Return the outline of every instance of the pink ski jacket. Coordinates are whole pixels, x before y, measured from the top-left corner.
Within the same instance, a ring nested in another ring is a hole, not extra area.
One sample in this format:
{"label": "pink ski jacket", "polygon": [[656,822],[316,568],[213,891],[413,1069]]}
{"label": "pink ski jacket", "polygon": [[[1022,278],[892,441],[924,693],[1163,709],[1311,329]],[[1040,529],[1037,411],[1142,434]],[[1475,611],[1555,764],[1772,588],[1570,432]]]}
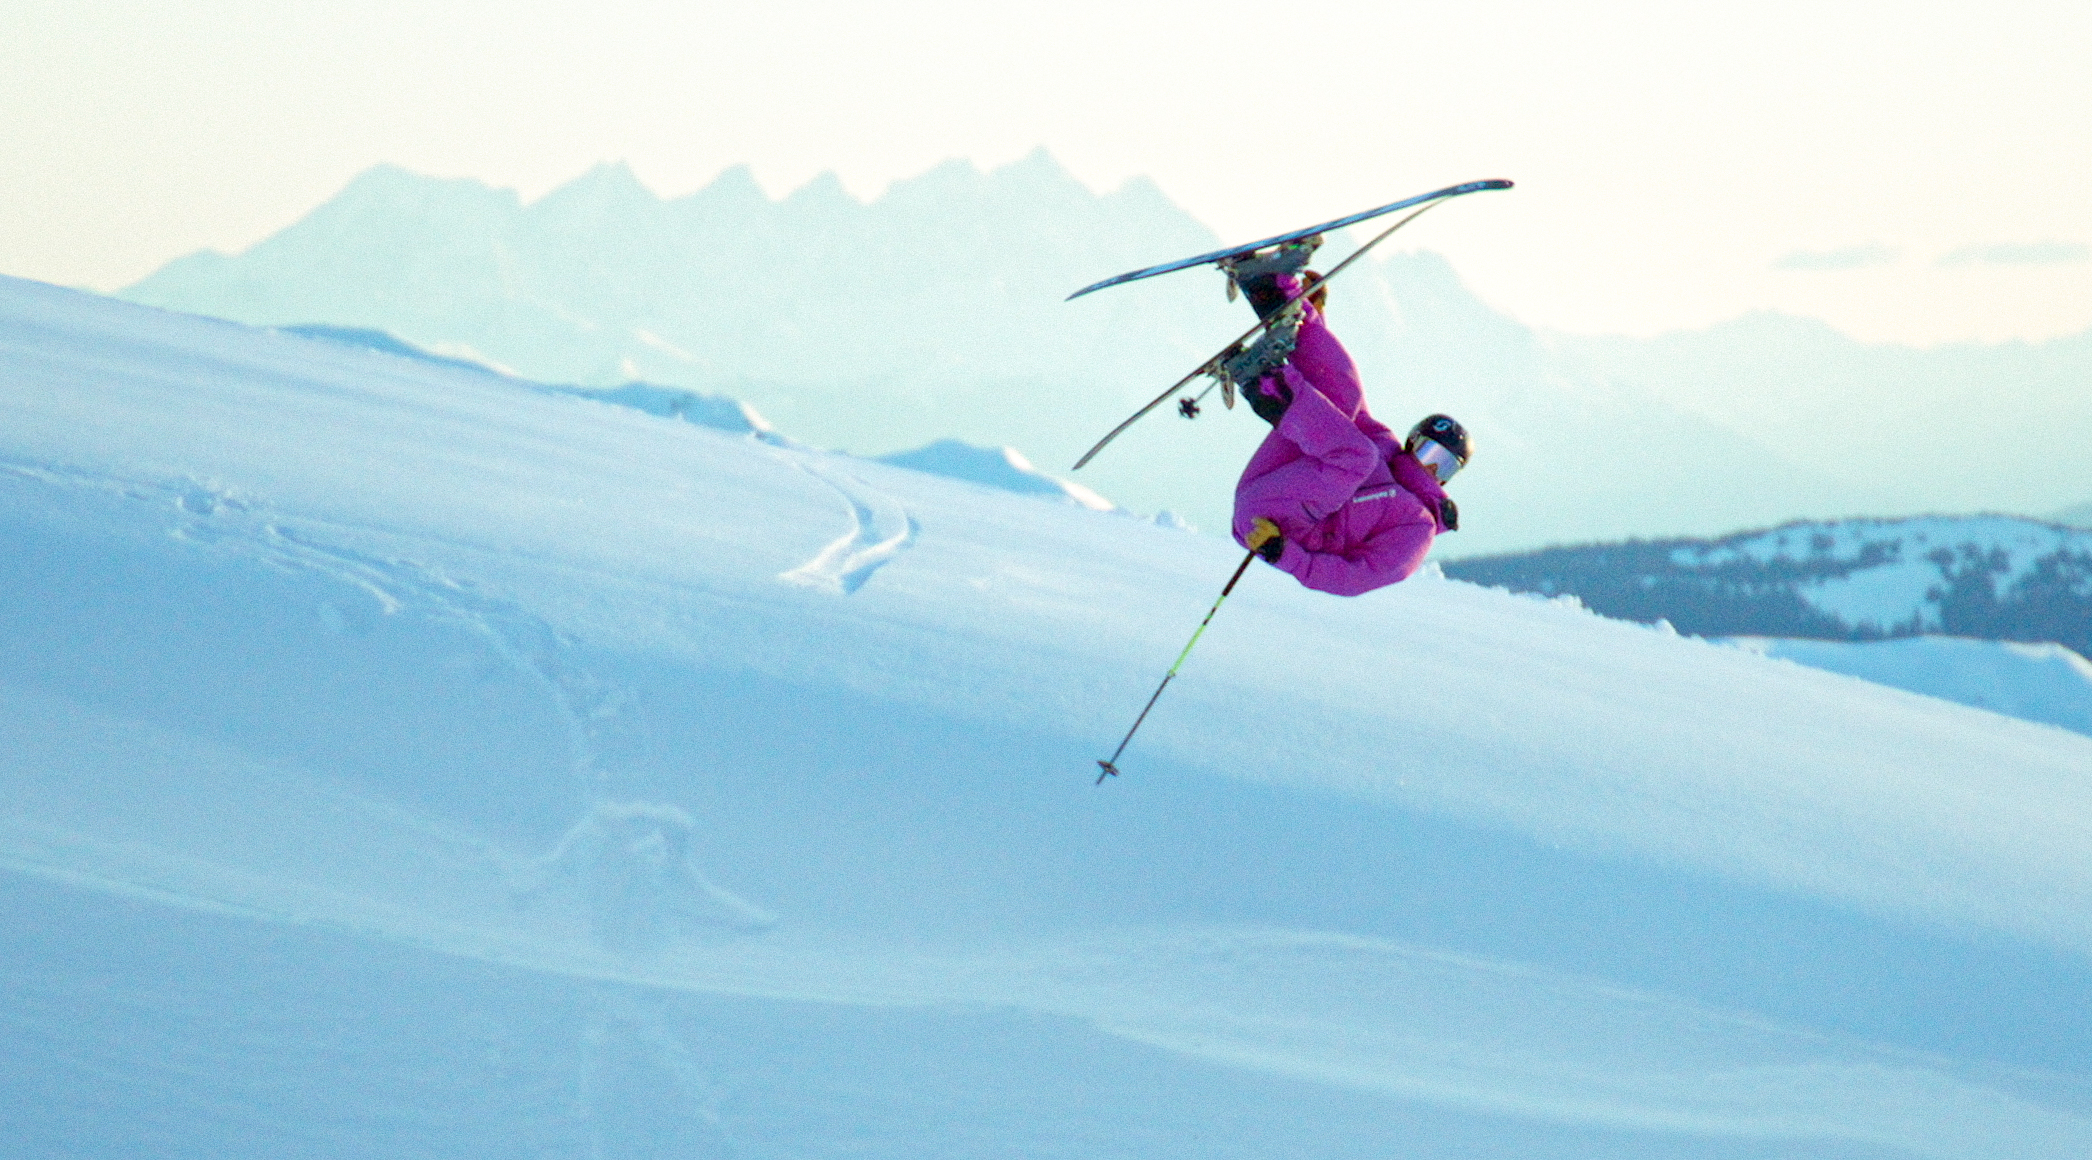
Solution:
{"label": "pink ski jacket", "polygon": [[[1291,359],[1272,376],[1291,394],[1291,405],[1248,462],[1237,488],[1233,527],[1236,540],[1245,545],[1255,518],[1270,518],[1284,534],[1285,546],[1276,564],[1310,588],[1345,596],[1356,595],[1406,579],[1420,567],[1436,534],[1445,529],[1438,513],[1446,492],[1430,472],[1405,451],[1389,429],[1366,413],[1356,366],[1310,304]],[[1298,282],[1288,277],[1280,282],[1290,297],[1298,294]]]}

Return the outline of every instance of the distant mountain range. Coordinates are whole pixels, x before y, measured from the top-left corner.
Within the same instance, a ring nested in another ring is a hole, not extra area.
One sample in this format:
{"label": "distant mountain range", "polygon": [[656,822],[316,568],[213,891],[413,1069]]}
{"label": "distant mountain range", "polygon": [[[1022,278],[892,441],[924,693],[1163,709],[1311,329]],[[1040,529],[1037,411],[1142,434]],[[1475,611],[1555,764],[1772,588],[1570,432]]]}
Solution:
{"label": "distant mountain range", "polygon": [[1448,576],[1521,592],[1573,596],[1601,615],[1647,622],[1666,619],[1679,631],[1696,635],[1868,640],[1939,634],[2009,641],[2059,643],[2081,654],[2092,654],[2092,532],[2018,518],[1989,516],[1800,523],[1717,539],[1670,539],[1584,546],[1452,561],[1443,566]]}
{"label": "distant mountain range", "polygon": [[[686,198],[659,199],[622,166],[603,166],[527,206],[512,192],[379,166],[306,217],[237,257],[205,252],[178,260],[122,294],[138,302],[259,324],[380,328],[438,353],[482,359],[536,380],[613,387],[637,380],[736,397],[808,442],[875,456],[947,439],[1014,448],[1049,470],[1064,469],[1102,432],[1241,330],[1247,312],[1224,301],[1216,275],[1184,272],[1065,304],[1069,291],[1107,274],[1212,248],[1220,240],[1144,180],[1095,195],[1042,152],[989,173],[952,161],[860,204],[830,176],[773,201],[739,168]],[[1396,426],[1434,408],[1459,414],[1477,434],[1478,463],[1459,484],[1465,528],[1442,547],[1465,555],[1640,535],[1704,535],[1802,517],[1996,510],[2046,514],[2092,496],[2092,332],[2047,343],[1910,348],[1862,345],[1811,321],[1768,314],[1651,340],[1543,335],[1479,301],[1437,254],[1395,251],[1348,274],[1332,300],[1332,320],[1361,363],[1376,411]],[[1235,473],[1265,428],[1250,416],[1214,407],[1195,425],[1162,413],[1141,423],[1080,476],[1082,484],[1138,509],[1176,508],[1204,527],[1224,527]],[[1503,202],[1476,201],[1443,212],[1500,213]]]}

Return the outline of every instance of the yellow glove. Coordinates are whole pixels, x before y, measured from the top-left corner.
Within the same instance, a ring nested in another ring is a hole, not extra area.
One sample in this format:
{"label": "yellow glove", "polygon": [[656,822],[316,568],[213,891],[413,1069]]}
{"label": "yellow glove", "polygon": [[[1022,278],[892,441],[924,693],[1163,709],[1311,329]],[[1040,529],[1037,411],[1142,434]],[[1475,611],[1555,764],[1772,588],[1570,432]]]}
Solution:
{"label": "yellow glove", "polygon": [[1282,555],[1284,547],[1283,534],[1273,521],[1264,517],[1257,517],[1253,521],[1251,530],[1247,540],[1248,547],[1270,563],[1276,564]]}

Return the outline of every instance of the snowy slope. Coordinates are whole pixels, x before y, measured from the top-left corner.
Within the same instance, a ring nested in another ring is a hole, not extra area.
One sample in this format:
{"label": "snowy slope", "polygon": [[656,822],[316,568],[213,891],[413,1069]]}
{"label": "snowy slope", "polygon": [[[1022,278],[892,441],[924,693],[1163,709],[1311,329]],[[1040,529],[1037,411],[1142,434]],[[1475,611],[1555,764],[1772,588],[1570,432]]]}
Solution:
{"label": "snowy slope", "polygon": [[2092,859],[2092,740],[1430,575],[1353,602],[1307,592],[1262,567],[1249,574],[1104,788],[1089,779],[1238,558],[1227,541],[532,389],[497,377],[0,279],[0,838],[5,1102],[23,1148],[86,1155],[1354,1156],[2031,1157],[2092,1150]]}
{"label": "snowy slope", "polygon": [[981,484],[1020,494],[1045,496],[1097,511],[1115,510],[1115,504],[1082,485],[1039,471],[1022,453],[1011,447],[981,448],[956,440],[939,440],[919,449],[879,457],[881,462]]}
{"label": "snowy slope", "polygon": [[[287,333],[330,341],[444,367],[509,378],[522,387],[594,400],[733,433],[755,435],[782,446],[794,445],[750,405],[731,397],[642,382],[630,382],[607,388],[532,383],[484,363],[432,354],[385,331],[309,324],[281,328]],[[919,449],[879,457],[878,461],[1025,495],[1045,496],[1100,511],[1115,510],[1116,505],[1093,491],[1071,481],[1039,471],[1015,448],[982,448],[956,440],[937,440]]]}
{"label": "snowy slope", "polygon": [[1732,643],[1758,653],[1996,712],[2092,735],[2092,662],[2071,650],[2053,643],[2031,644],[1936,636],[1921,636],[1894,640],[1858,642],[1741,637]]}

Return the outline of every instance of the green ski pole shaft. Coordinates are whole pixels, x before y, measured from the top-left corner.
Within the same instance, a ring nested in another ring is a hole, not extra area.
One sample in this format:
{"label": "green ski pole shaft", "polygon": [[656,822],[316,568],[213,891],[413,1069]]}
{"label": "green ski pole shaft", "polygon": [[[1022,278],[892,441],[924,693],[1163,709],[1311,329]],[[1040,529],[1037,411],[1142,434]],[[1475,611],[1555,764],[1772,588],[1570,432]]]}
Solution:
{"label": "green ski pole shaft", "polygon": [[1120,772],[1115,763],[1160,697],[1163,691],[1175,676],[1218,610],[1257,554],[1250,550],[1238,566],[1215,602],[1111,757],[1097,762],[1101,770],[1094,784],[1101,785],[1106,776],[1118,776]]}

